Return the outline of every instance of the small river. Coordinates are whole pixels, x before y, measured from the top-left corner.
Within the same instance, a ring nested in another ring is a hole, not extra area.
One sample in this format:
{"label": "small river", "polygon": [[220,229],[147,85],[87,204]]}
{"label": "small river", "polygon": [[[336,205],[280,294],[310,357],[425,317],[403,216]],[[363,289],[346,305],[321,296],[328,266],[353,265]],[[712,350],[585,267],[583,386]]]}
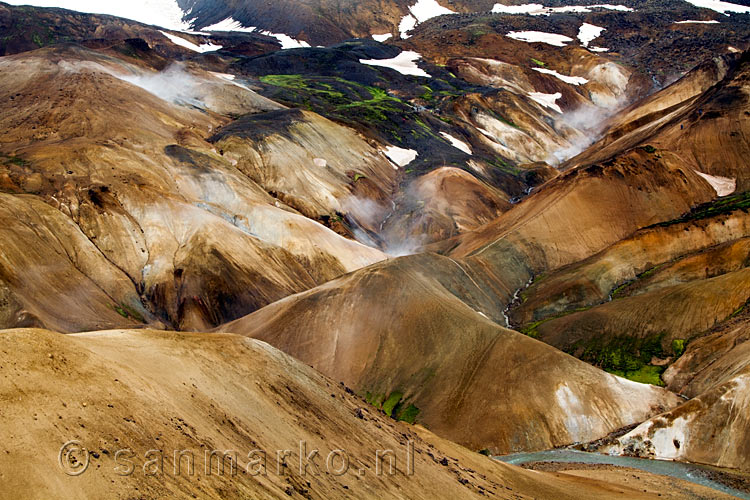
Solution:
{"label": "small river", "polygon": [[498,460],[510,464],[520,466],[527,463],[540,462],[603,464],[632,468],[655,474],[672,477],[710,488],[744,499],[750,500],[750,494],[731,488],[706,477],[706,471],[711,470],[699,465],[668,461],[652,460],[628,457],[606,455],[582,452],[574,450],[563,449],[529,453],[520,453],[494,457]]}

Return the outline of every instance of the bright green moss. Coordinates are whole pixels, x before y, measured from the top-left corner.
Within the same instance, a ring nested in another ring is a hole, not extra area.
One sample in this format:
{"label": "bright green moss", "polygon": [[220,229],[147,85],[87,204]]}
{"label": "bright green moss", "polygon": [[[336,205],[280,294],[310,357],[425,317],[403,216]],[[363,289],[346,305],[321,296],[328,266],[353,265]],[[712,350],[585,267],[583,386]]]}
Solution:
{"label": "bright green moss", "polygon": [[394,417],[394,410],[402,398],[404,393],[396,392],[398,391],[391,393],[382,406],[383,411],[389,416]]}
{"label": "bright green moss", "polygon": [[664,368],[659,366],[647,365],[643,365],[640,369],[626,372],[616,371],[612,371],[611,373],[639,383],[648,384],[662,387],[666,385],[661,378]]}
{"label": "bright green moss", "polygon": [[681,356],[684,352],[687,344],[687,340],[681,339],[674,339],[672,342],[672,350],[675,356],[677,357]]}

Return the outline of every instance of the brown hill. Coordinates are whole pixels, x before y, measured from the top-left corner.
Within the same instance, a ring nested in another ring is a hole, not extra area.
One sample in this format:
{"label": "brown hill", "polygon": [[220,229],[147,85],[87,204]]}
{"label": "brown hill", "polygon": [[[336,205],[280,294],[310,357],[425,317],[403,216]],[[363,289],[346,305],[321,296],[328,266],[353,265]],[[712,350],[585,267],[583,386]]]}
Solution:
{"label": "brown hill", "polygon": [[681,391],[693,398],[678,408],[653,418],[619,439],[614,451],[641,456],[689,461],[748,471],[747,457],[750,452],[748,445],[748,382],[750,378],[748,341],[750,330],[746,312],[714,329],[707,335],[690,344],[686,352],[664,375],[671,388]]}
{"label": "brown hill", "polygon": [[686,166],[706,175],[719,179],[710,179],[722,195],[731,194],[735,189],[741,192],[748,189],[748,173],[744,162],[748,146],[745,129],[750,122],[745,115],[747,75],[750,70],[750,56],[745,53],[738,57],[718,58],[699,67],[686,77],[636,106],[617,120],[601,141],[579,156],[570,160],[569,165],[588,165],[607,160],[635,146],[647,146],[671,152]]}
{"label": "brown hill", "polygon": [[[540,278],[523,291],[510,313],[513,323],[523,327],[522,331],[584,359],[620,370],[628,363],[627,356],[641,356],[647,365],[652,355],[638,353],[643,347],[658,357],[679,355],[685,342],[729,318],[750,298],[748,294],[748,216],[742,208],[745,196],[738,196],[733,207],[730,198],[697,210],[682,220],[645,229],[590,258]],[[612,358],[614,351],[623,357],[617,361]],[[702,218],[713,211],[714,216]]]}
{"label": "brown hill", "polygon": [[[337,235],[269,194],[205,139],[230,119],[218,113],[253,113],[279,109],[279,105],[215,75],[192,68],[175,66],[161,73],[139,68],[112,57],[78,47],[58,47],[4,58],[0,63],[0,127],[7,131],[0,142],[0,175],[6,208],[3,226],[14,238],[15,246],[3,248],[2,281],[25,319],[4,326],[31,324],[71,331],[133,325],[133,321],[199,329],[220,324],[294,292],[298,292],[385,257],[382,253]],[[351,148],[369,158],[360,163],[348,162],[350,171],[369,175],[374,164],[392,172],[391,164],[376,149],[343,127],[328,123],[328,130],[339,142],[323,142],[317,151],[333,158],[344,148]],[[98,297],[87,302],[45,301],[44,296],[75,295]],[[46,270],[45,280],[39,280],[40,270]],[[298,135],[297,140],[309,144],[309,139]]]}
{"label": "brown hill", "polygon": [[418,420],[438,434],[474,449],[488,448],[496,453],[546,448],[584,441],[638,421],[643,415],[676,402],[676,398],[665,391],[613,377],[530,338],[498,326],[480,312],[498,307],[486,290],[478,286],[474,272],[449,258],[426,254],[390,261],[366,268],[312,290],[284,299],[240,320],[220,327],[222,331],[240,333],[262,339],[334,378],[379,400],[400,393],[404,406],[413,405],[420,411]]}
{"label": "brown hill", "polygon": [[[151,26],[131,20],[105,15],[83,13],[62,8],[37,8],[25,6],[13,6],[0,2],[0,31],[3,35],[0,39],[0,56],[11,55],[63,43],[78,43],[87,47],[104,51],[138,64],[146,64],[162,70],[172,59],[182,60],[194,56],[195,52],[174,43],[162,33],[163,27]],[[215,33],[209,36],[178,32],[170,33],[196,45],[210,43],[246,56],[252,56],[280,50],[281,45],[277,39],[260,33],[234,32]]]}
{"label": "brown hill", "polygon": [[[0,481],[2,492],[32,498],[168,497],[173,498],[348,498],[434,498],[452,495],[463,498],[657,498],[622,484],[611,484],[572,476],[536,473],[503,464],[438,438],[426,430],[392,421],[329,379],[263,343],[232,335],[171,333],[150,331],[113,331],[67,336],[43,330],[11,330],[0,332],[0,372],[4,437]],[[395,452],[397,469],[390,475],[389,462],[376,460],[378,450]],[[350,466],[342,475],[341,452],[329,467],[326,462],[332,450],[344,450]],[[85,455],[71,444],[61,452],[61,447],[72,439],[88,452],[88,469],[81,470]],[[307,453],[321,451],[300,469],[300,442]],[[219,470],[218,461],[237,452],[235,474],[227,457]],[[410,441],[413,445],[413,462],[406,462]],[[60,461],[70,471],[82,475],[69,477],[61,468]],[[210,463],[204,452],[217,453]]]}

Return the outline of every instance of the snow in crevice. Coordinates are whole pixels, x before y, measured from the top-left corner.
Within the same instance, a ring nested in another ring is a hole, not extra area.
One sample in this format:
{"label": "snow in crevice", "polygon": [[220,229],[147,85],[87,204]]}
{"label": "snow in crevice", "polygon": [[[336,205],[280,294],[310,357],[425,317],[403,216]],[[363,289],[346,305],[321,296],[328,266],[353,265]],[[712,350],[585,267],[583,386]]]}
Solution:
{"label": "snow in crevice", "polygon": [[175,44],[177,45],[195,52],[202,53],[220,50],[224,47],[221,45],[216,45],[211,43],[203,44],[199,46],[181,37],[162,31],[159,32],[166,37]]}
{"label": "snow in crevice", "polygon": [[750,6],[739,5],[719,0],[684,0],[697,7],[710,9],[723,14],[730,15],[727,13],[750,13]]}
{"label": "snow in crevice", "polygon": [[578,38],[581,43],[584,47],[588,47],[590,42],[599,37],[606,28],[601,27],[587,23],[583,23],[579,29]]}
{"label": "snow in crevice", "polygon": [[544,68],[532,68],[533,70],[544,74],[548,74],[553,76],[557,78],[566,83],[577,86],[588,83],[588,79],[581,77],[577,77],[562,75],[556,71]]}
{"label": "snow in crevice", "polygon": [[633,9],[623,5],[607,4],[585,5],[576,5],[557,7],[546,7],[541,4],[534,3],[519,5],[506,5],[497,3],[494,6],[491,13],[508,14],[549,15],[559,13],[589,13],[596,9],[610,10],[624,12],[633,12]]}
{"label": "snow in crevice", "polygon": [[440,132],[440,135],[450,142],[452,146],[464,152],[469,155],[472,155],[472,151],[470,146],[466,142],[462,141],[451,135],[445,132]]}
{"label": "snow in crevice", "polygon": [[392,69],[402,74],[416,76],[431,78],[429,74],[420,68],[415,62],[422,58],[419,53],[412,51],[403,51],[396,57],[389,59],[360,59],[360,63],[366,65],[384,67]]}
{"label": "snow in crevice", "polygon": [[708,182],[720,197],[727,196],[734,193],[736,190],[736,179],[711,175],[695,170],[696,173]]}
{"label": "snow in crevice", "polygon": [[512,14],[530,14],[544,11],[545,9],[544,5],[540,4],[507,5],[501,4],[495,4],[491,12],[495,13]]}
{"label": "snow in crevice", "polygon": [[204,28],[200,31],[213,32],[211,31],[236,32],[255,32],[257,27],[244,27],[240,22],[235,20],[231,16],[213,25]]}
{"label": "snow in crevice", "polygon": [[396,165],[399,167],[403,167],[415,160],[418,155],[417,151],[409,149],[400,148],[395,146],[388,146],[384,151],[385,155]]}
{"label": "snow in crevice", "polygon": [[528,94],[530,98],[541,105],[557,111],[558,113],[562,113],[562,110],[559,105],[556,104],[556,101],[562,97],[562,93],[548,94],[537,92],[533,92]]}
{"label": "snow in crevice", "polygon": [[535,31],[511,31],[506,36],[513,39],[531,43],[536,42],[540,42],[559,47],[564,47],[569,42],[573,41],[573,39],[564,35],[543,32]]}
{"label": "snow in crevice", "polygon": [[202,29],[205,32],[220,31],[256,33],[272,37],[277,39],[281,45],[282,49],[305,48],[311,45],[307,42],[298,40],[286,34],[260,30],[256,27],[245,27],[239,22],[230,17],[220,22]]}
{"label": "snow in crevice", "polygon": [[428,20],[442,15],[455,14],[455,12],[442,6],[435,0],[417,0],[417,2],[409,8],[409,14],[403,17],[399,25],[399,30],[401,38],[405,39],[409,37],[408,33],[415,28],[417,24],[422,23]]}
{"label": "snow in crevice", "polygon": [[409,37],[408,33],[415,28],[417,24],[417,20],[412,15],[408,14],[402,18],[399,24],[399,31],[402,39],[410,38]]}
{"label": "snow in crevice", "polygon": [[236,81],[236,76],[231,74],[218,73],[214,72],[208,72],[217,78],[238,87],[248,91],[253,92],[249,87],[240,83]]}
{"label": "snow in crevice", "polygon": [[261,34],[275,38],[281,43],[282,49],[305,48],[309,48],[310,44],[306,41],[298,40],[288,35],[280,33],[273,33],[269,31],[260,31]]}
{"label": "snow in crevice", "polygon": [[707,21],[699,20],[686,20],[682,21],[677,21],[673,24],[719,24],[721,23],[717,20],[705,20]]}
{"label": "snow in crevice", "polygon": [[383,34],[373,34],[372,37],[375,40],[382,43],[389,39],[393,36],[391,33],[387,33]]}

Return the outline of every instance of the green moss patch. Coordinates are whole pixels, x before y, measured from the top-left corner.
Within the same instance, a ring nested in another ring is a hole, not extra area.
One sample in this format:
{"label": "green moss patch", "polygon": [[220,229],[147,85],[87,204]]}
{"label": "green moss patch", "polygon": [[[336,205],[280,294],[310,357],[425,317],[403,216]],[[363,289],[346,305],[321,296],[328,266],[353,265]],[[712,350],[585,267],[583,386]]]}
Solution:
{"label": "green moss patch", "polygon": [[113,304],[112,309],[124,318],[129,319],[133,319],[141,323],[145,323],[145,320],[141,314],[140,314],[132,308],[126,305],[121,305]]}
{"label": "green moss patch", "polygon": [[538,327],[547,322],[556,319],[578,312],[582,312],[587,310],[591,308],[591,306],[587,306],[568,311],[565,311],[538,321],[533,322],[526,325],[518,331],[530,337],[535,339],[539,338]]}
{"label": "green moss patch", "polygon": [[[650,365],[652,358],[665,358],[674,353],[664,351],[663,344],[665,333],[661,333],[643,338],[626,336],[621,336],[606,340],[597,338],[586,342],[578,342],[566,351],[572,354],[577,354],[579,358],[603,369],[608,372],[639,382],[662,386],[661,374],[664,370],[664,367]],[[684,350],[685,341],[672,342],[672,351],[679,349]]]}
{"label": "green moss patch", "polygon": [[686,348],[687,340],[683,339],[674,339],[672,342],[672,351],[676,357],[680,357],[684,353]]}
{"label": "green moss patch", "polygon": [[518,175],[522,172],[518,168],[509,164],[502,158],[496,157],[494,160],[488,161],[489,164],[503,172],[513,175]]}
{"label": "green moss patch", "polygon": [[382,394],[367,392],[365,398],[368,403],[380,409],[390,417],[398,421],[402,421],[410,424],[414,424],[420,412],[420,411],[414,404],[406,404],[403,393],[399,391],[395,391],[386,396]]}
{"label": "green moss patch", "polygon": [[9,155],[0,154],[0,163],[8,165],[13,165],[22,167],[28,165],[29,162],[20,157]]}
{"label": "green moss patch", "polygon": [[644,272],[637,275],[635,279],[626,282],[620,285],[612,291],[611,296],[613,300],[619,298],[623,293],[627,289],[640,280],[647,278],[652,275],[665,265],[664,264],[660,264],[649,269]]}
{"label": "green moss patch", "polygon": [[747,212],[750,207],[750,192],[747,192],[735,195],[718,199],[712,202],[700,205],[681,217],[673,220],[657,224],[649,227],[667,227],[675,224],[710,218],[740,210]]}
{"label": "green moss patch", "polygon": [[618,371],[610,371],[614,374],[636,382],[663,387],[665,384],[662,379],[661,376],[664,371],[664,367],[650,365],[646,365],[637,370],[624,372]]}
{"label": "green moss patch", "polygon": [[396,407],[400,401],[403,396],[403,394],[399,392],[392,392],[389,396],[385,401],[382,406],[382,410],[389,416],[393,416],[393,411]]}

